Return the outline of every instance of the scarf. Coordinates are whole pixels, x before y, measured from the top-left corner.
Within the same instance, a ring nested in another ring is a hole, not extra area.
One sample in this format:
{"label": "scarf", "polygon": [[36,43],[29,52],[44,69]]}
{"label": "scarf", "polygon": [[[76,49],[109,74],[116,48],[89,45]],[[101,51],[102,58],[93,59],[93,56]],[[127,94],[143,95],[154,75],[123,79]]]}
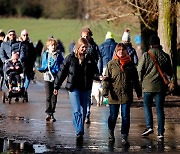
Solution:
{"label": "scarf", "polygon": [[118,54],[114,54],[113,59],[118,60],[119,60],[121,65],[120,66],[121,70],[124,71],[124,68],[123,67],[130,62],[131,62],[131,58],[127,53],[125,57],[120,58],[116,55]]}

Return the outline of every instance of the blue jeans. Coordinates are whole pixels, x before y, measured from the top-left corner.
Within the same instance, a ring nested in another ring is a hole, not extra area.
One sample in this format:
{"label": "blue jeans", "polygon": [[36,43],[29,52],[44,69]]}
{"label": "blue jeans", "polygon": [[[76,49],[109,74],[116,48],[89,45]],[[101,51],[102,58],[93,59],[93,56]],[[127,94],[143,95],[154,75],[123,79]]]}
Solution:
{"label": "blue jeans", "polygon": [[76,135],[81,134],[83,135],[84,133],[84,124],[87,111],[87,91],[81,91],[77,89],[75,89],[71,92],[69,92],[69,96],[71,104],[72,110],[72,114],[73,124],[75,128],[76,132]]}
{"label": "blue jeans", "polygon": [[[124,137],[128,137],[130,126],[130,109],[131,103],[123,103],[125,104],[121,104],[121,115],[122,119],[121,130],[121,135]],[[110,114],[108,120],[108,128],[112,131],[114,131],[118,115],[119,111],[120,104],[109,104],[110,112]]]}
{"label": "blue jeans", "polygon": [[153,130],[153,117],[152,108],[153,98],[155,98],[155,103],[157,116],[158,128],[158,134],[164,134],[164,129],[165,131],[164,126],[165,121],[164,112],[164,105],[165,97],[165,93],[161,92],[145,92],[144,95],[144,104],[143,102],[144,108],[145,117],[146,125],[147,130],[148,128],[152,128]]}
{"label": "blue jeans", "polygon": [[24,85],[25,90],[27,90],[29,86],[31,80],[33,76],[33,73],[29,72],[26,72],[24,78],[25,78]]}
{"label": "blue jeans", "polygon": [[92,90],[88,90],[87,93],[87,112],[86,116],[89,120],[90,117],[90,113],[91,105],[91,94]]}

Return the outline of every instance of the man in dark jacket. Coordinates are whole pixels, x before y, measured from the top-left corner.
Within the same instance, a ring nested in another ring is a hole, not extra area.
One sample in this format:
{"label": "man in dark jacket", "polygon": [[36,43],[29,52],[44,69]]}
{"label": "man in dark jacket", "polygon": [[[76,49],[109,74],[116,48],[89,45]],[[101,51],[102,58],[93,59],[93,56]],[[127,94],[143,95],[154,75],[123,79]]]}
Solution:
{"label": "man in dark jacket", "polygon": [[7,60],[10,59],[12,51],[17,52],[21,53],[20,54],[20,60],[22,63],[23,64],[25,60],[25,47],[21,42],[16,40],[16,34],[15,30],[11,29],[10,31],[9,29],[7,36],[8,34],[8,41],[4,42],[1,44],[0,53],[0,57],[3,63]]}
{"label": "man in dark jacket", "polygon": [[33,70],[35,63],[36,58],[36,54],[35,49],[33,44],[30,40],[29,38],[29,34],[27,30],[25,29],[21,31],[21,34],[19,38],[19,42],[20,40],[25,47],[26,49],[26,55],[25,66],[24,70],[25,76],[25,80],[24,84],[25,90],[26,92],[28,88],[30,83],[30,80],[33,79],[34,75],[34,71]]}
{"label": "man in dark jacket", "polygon": [[[0,58],[0,92],[2,89],[3,82],[4,78],[3,67],[3,63]],[[5,33],[1,30],[0,31],[0,48],[1,46],[2,41],[3,42],[5,37]]]}
{"label": "man in dark jacket", "polygon": [[[154,132],[153,127],[153,118],[152,109],[153,97],[155,101],[156,110],[157,114],[157,119],[158,127],[157,131],[158,135],[158,139],[163,139],[164,137],[164,133],[165,129],[164,127],[165,123],[164,106],[166,89],[165,86],[166,86],[154,62],[149,53],[150,52],[145,52],[139,62],[138,67],[139,78],[142,83],[142,87],[144,95],[144,102],[143,100],[144,109],[146,124],[146,129],[142,134],[142,136],[148,136],[148,135],[153,133]],[[163,72],[172,77],[172,68],[170,59],[169,55],[164,52],[160,44],[160,40],[158,36],[154,35],[153,34],[150,38],[150,47],[149,51],[154,55],[156,60],[159,64]]]}
{"label": "man in dark jacket", "polygon": [[98,66],[99,72],[100,74],[104,74],[105,73],[105,69],[107,65],[107,64],[111,59],[112,61],[113,53],[114,55],[114,50],[117,44],[114,39],[113,36],[114,35],[110,32],[107,32],[105,39],[105,43],[104,41],[100,46],[99,44],[99,55]]}

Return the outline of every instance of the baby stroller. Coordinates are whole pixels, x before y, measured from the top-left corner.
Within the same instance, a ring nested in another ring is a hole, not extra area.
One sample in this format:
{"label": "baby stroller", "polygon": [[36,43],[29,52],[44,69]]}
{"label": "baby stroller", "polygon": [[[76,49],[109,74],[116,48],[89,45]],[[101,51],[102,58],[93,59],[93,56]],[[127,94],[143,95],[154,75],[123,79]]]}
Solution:
{"label": "baby stroller", "polygon": [[8,92],[6,92],[4,91],[2,96],[2,100],[4,104],[6,101],[9,102],[10,105],[11,103],[12,98],[15,98],[15,101],[18,102],[20,98],[21,100],[22,98],[23,103],[26,102],[28,102],[28,94],[26,90],[25,92],[24,83],[24,73],[21,73],[20,75],[21,83],[20,92],[19,89],[18,84],[16,78],[14,78],[16,77],[12,78],[12,87],[11,89],[13,90],[9,91],[9,76],[5,73],[4,72],[5,76],[5,86],[8,90]]}

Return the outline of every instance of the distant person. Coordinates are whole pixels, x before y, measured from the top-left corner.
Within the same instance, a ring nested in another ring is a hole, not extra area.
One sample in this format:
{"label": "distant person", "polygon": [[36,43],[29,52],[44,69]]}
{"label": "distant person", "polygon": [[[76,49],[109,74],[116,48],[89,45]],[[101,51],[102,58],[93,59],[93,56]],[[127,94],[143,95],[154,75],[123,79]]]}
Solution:
{"label": "distant person", "polygon": [[54,116],[55,111],[56,107],[57,99],[57,95],[55,95],[53,94],[54,86],[54,81],[59,70],[60,70],[60,66],[62,63],[64,59],[62,55],[57,48],[57,41],[53,38],[49,38],[46,43],[47,51],[46,49],[42,56],[42,64],[40,68],[37,70],[44,74],[43,75],[45,84],[46,102],[46,108],[45,113],[47,114],[46,119],[46,121],[50,121],[55,122],[56,120]]}
{"label": "distant person", "polygon": [[17,82],[18,91],[22,90],[21,89],[21,79],[20,75],[23,71],[23,69],[20,61],[19,60],[19,53],[17,52],[12,52],[12,55],[10,59],[6,61],[8,62],[5,63],[5,70],[7,75],[9,76],[8,83],[9,92],[13,91],[12,90],[13,85],[12,82],[15,78]]}
{"label": "distant person", "polygon": [[99,54],[98,67],[100,74],[104,74],[105,72],[106,67],[108,62],[111,60],[112,60],[113,54],[114,54],[114,50],[117,44],[115,41],[112,33],[108,31],[106,35],[105,40],[102,44],[99,45]]}
{"label": "distant person", "polygon": [[[3,67],[3,63],[0,58],[0,91],[2,91],[2,89],[4,78]],[[0,48],[1,46],[2,41],[3,42],[6,35],[5,34],[1,29],[0,31]]]}
{"label": "distant person", "polygon": [[118,43],[115,49],[115,53],[112,60],[107,64],[107,68],[105,72],[106,79],[104,80],[103,87],[103,91],[104,97],[108,98],[110,113],[108,120],[109,135],[109,139],[110,143],[115,141],[114,130],[115,128],[118,115],[120,106],[121,106],[121,114],[122,120],[121,127],[122,145],[126,147],[130,146],[129,145],[128,138],[130,126],[130,107],[133,102],[133,88],[134,86],[136,92],[139,99],[141,98],[142,94],[141,88],[138,79],[138,73],[136,68],[129,55],[128,55],[126,46],[122,43]]}
{"label": "distant person", "polygon": [[165,53],[162,49],[162,47],[160,44],[160,40],[158,36],[156,35],[152,35],[149,42],[150,48],[148,52],[145,52],[139,62],[138,67],[139,78],[142,83],[143,92],[144,94],[144,101],[143,101],[145,117],[146,125],[146,129],[142,134],[142,136],[148,136],[154,132],[153,115],[152,110],[153,100],[154,98],[157,116],[157,125],[158,123],[157,131],[157,135],[158,139],[163,139],[164,137],[165,128],[164,127],[165,123],[164,106],[166,91],[166,86],[154,62],[149,53],[150,52],[154,55],[156,60],[159,64],[163,72],[172,77],[172,68],[170,59],[169,55]]}
{"label": "distant person", "polygon": [[89,44],[86,38],[80,38],[77,43],[76,46],[75,51],[68,55],[65,59],[62,66],[61,70],[59,71],[55,81],[54,88],[54,94],[57,95],[60,88],[67,77],[66,88],[69,92],[69,96],[72,108],[72,114],[73,122],[75,129],[76,133],[77,141],[78,142],[82,141],[84,133],[84,124],[86,116],[87,108],[87,103],[88,92],[90,88],[91,90],[93,79],[100,80],[101,77],[99,76],[98,69],[97,65],[94,59],[90,53],[88,53],[88,46]]}
{"label": "distant person", "polygon": [[40,65],[41,60],[41,56],[43,49],[44,46],[41,40],[38,40],[35,46],[36,54],[36,66],[39,67]]}
{"label": "distant person", "polygon": [[57,39],[58,47],[63,56],[65,55],[65,49],[63,44],[61,40],[59,39]]}
{"label": "distant person", "polygon": [[122,37],[122,43],[124,43],[126,45],[127,49],[127,51],[135,65],[139,64],[138,63],[138,57],[136,51],[132,46],[130,33],[130,29],[127,28],[123,34]]}
{"label": "distant person", "polygon": [[141,58],[142,54],[141,44],[142,40],[141,39],[141,35],[137,35],[134,37],[134,41],[136,44],[137,45],[136,50],[138,58],[139,60]]}
{"label": "distant person", "polygon": [[8,40],[8,41],[1,43],[0,52],[0,57],[3,63],[7,60],[10,59],[12,52],[12,51],[15,52],[19,52],[20,56],[20,60],[23,65],[24,65],[26,53],[25,49],[26,50],[24,45],[19,41],[15,40],[17,39],[15,30],[14,29],[10,29],[12,30],[9,30],[7,34]]}
{"label": "distant person", "polygon": [[75,41],[73,40],[69,45],[69,53],[70,53],[74,52],[75,46]]}
{"label": "distant person", "polygon": [[27,30],[25,29],[23,30],[22,30],[20,35],[19,40],[20,41],[25,45],[26,51],[26,57],[24,69],[24,70],[25,79],[24,84],[25,91],[26,93],[29,86],[31,79],[32,81],[34,77],[34,73],[33,69],[35,65],[36,56],[36,52],[34,46],[29,37],[29,34]]}
{"label": "distant person", "polygon": [[[88,48],[88,52],[92,55],[97,65],[98,62],[99,56],[99,50],[98,46],[95,42],[93,38],[92,39],[93,34],[90,28],[86,27],[83,27],[80,34],[81,36],[81,38],[83,38],[87,39],[89,44]],[[91,97],[92,87],[93,86],[89,87],[88,98],[87,110],[86,121],[87,124],[90,124],[90,115],[91,101]],[[92,86],[92,83],[91,84]]]}

